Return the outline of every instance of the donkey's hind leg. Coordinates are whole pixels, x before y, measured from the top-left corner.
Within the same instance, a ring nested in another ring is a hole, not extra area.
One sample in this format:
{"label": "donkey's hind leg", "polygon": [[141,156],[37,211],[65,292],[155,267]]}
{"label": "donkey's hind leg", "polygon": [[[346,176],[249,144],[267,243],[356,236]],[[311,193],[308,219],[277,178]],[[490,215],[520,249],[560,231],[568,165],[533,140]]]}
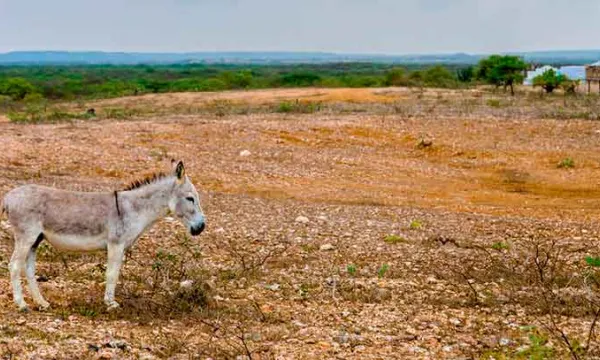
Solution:
{"label": "donkey's hind leg", "polygon": [[9,268],[12,288],[13,292],[13,299],[15,303],[21,311],[27,311],[27,305],[23,297],[23,293],[21,281],[21,275],[25,267],[25,263],[32,244],[36,240],[29,241],[28,237],[21,233],[15,232],[15,245],[13,253],[11,257]]}
{"label": "donkey's hind leg", "polygon": [[39,244],[43,239],[43,235],[41,233],[38,238],[31,248],[27,256],[26,263],[26,269],[25,269],[27,281],[28,281],[29,291],[35,303],[39,306],[40,310],[44,310],[49,309],[50,305],[43,297],[40,292],[37,281],[35,275],[36,258],[36,254],[37,248]]}

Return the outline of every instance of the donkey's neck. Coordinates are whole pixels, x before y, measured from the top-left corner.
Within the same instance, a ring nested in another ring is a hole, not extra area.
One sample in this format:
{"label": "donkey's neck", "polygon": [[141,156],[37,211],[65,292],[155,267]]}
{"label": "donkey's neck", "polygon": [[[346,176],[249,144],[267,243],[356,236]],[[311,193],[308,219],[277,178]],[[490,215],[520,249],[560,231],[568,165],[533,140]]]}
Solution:
{"label": "donkey's neck", "polygon": [[168,213],[169,207],[169,202],[175,183],[175,178],[169,177],[157,181],[140,187],[135,189],[118,193],[119,200],[122,198],[125,206],[123,216],[133,219],[140,231],[141,232]]}

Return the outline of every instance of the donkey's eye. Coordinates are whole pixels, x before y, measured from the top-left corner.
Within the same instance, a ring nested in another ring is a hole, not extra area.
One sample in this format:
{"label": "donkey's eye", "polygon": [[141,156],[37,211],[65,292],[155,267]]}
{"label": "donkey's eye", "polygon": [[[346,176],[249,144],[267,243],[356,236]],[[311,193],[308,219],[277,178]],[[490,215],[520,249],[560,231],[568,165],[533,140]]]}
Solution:
{"label": "donkey's eye", "polygon": [[193,197],[186,197],[186,200],[192,203],[194,203],[194,201],[195,201]]}

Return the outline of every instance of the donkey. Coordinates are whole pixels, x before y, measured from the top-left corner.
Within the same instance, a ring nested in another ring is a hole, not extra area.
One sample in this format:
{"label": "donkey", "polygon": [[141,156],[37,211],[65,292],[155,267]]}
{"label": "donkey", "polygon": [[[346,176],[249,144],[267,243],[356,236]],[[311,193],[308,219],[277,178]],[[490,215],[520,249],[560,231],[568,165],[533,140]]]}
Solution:
{"label": "donkey", "polygon": [[46,240],[58,250],[82,252],[86,251],[107,250],[106,284],[104,301],[109,311],[121,306],[115,301],[115,290],[125,251],[135,243],[142,233],[162,217],[172,213],[185,225],[193,236],[199,235],[205,228],[205,218],[199,202],[198,192],[185,173],[183,162],[172,161],[172,169],[170,173],[160,173],[133,183],[123,190],[110,193],[90,192],[74,192],[34,185],[25,185],[14,189],[7,193],[2,202],[2,213],[6,213],[12,226],[14,237],[14,248],[9,267],[14,300],[20,311],[28,311],[27,305],[24,300],[21,282],[21,274],[24,269],[32,298],[41,311],[47,309],[51,305],[41,295],[35,276],[36,249],[42,241]]}

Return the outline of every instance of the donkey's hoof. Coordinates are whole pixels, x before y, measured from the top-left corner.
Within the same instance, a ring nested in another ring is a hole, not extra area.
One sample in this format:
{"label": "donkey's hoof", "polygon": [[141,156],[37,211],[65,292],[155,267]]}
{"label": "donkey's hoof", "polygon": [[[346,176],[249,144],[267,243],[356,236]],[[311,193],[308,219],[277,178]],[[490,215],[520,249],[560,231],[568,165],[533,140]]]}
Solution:
{"label": "donkey's hoof", "polygon": [[50,304],[46,302],[45,303],[39,304],[38,307],[37,307],[40,312],[44,312],[50,310]]}
{"label": "donkey's hoof", "polygon": [[26,306],[19,306],[18,311],[22,313],[28,313],[29,311],[29,310],[28,306],[24,305]]}

